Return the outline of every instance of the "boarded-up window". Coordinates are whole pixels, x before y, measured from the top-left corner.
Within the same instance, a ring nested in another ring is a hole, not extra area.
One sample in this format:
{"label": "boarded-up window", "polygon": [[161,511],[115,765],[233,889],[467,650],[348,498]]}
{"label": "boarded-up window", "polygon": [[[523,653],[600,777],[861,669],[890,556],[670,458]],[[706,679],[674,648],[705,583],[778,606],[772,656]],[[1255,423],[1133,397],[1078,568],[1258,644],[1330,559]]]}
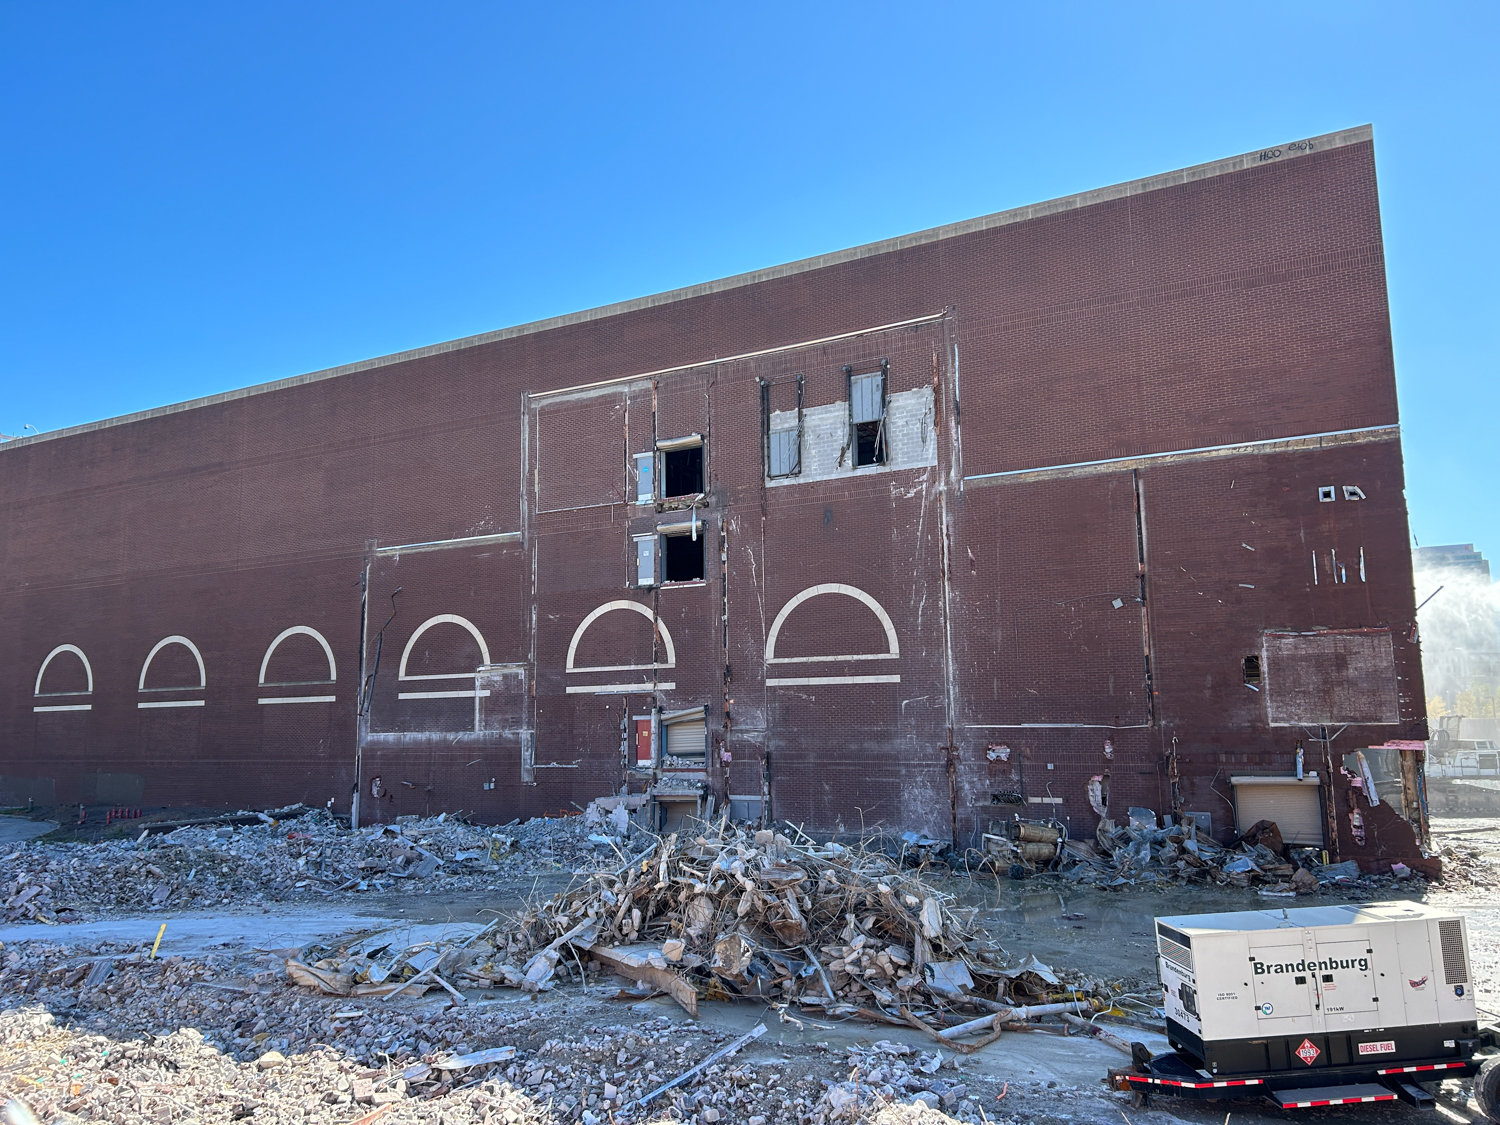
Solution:
{"label": "boarded-up window", "polygon": [[543,401],[536,413],[536,469],[537,511],[546,512],[627,502],[625,459],[623,455],[624,431],[624,393],[613,391],[573,400]]}
{"label": "boarded-up window", "polygon": [[801,471],[801,440],[803,424],[803,376],[799,374],[793,378],[773,382],[761,381],[762,428],[765,441],[765,461],[766,475],[773,478],[799,475]]}
{"label": "boarded-up window", "polygon": [[[800,472],[800,433],[793,416],[792,425],[777,429],[773,427],[768,436],[768,476],[777,477],[796,475]],[[781,416],[774,416],[772,422],[774,426]]]}
{"label": "boarded-up window", "polygon": [[852,377],[850,381],[851,405],[851,418],[854,423],[879,422],[884,418],[884,375],[878,371]]}
{"label": "boarded-up window", "polygon": [[854,466],[861,466],[884,463],[887,459],[885,427],[886,371],[884,363],[879,371],[860,374],[849,374],[850,413],[851,431],[850,442]]}
{"label": "boarded-up window", "polygon": [[1389,630],[1353,630],[1306,633],[1266,633],[1263,642],[1262,674],[1270,724],[1291,726],[1339,723],[1393,724],[1399,721],[1397,687],[1392,638]]}
{"label": "boarded-up window", "polygon": [[476,672],[476,684],[482,694],[476,697],[479,717],[478,731],[518,734],[526,727],[526,705],[527,697],[526,666],[521,664],[482,665]]}

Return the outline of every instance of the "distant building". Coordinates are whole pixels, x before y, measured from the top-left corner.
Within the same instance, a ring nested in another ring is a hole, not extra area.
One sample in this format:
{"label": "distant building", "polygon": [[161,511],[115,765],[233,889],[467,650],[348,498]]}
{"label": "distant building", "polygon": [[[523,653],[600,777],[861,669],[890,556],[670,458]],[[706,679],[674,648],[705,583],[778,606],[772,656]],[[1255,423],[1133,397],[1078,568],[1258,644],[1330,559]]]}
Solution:
{"label": "distant building", "polygon": [[1481,577],[1486,581],[1490,581],[1490,563],[1470,544],[1455,544],[1415,548],[1413,553],[1415,565],[1419,568],[1430,568],[1449,571],[1462,575],[1471,575]]}
{"label": "distant building", "polygon": [[[1420,620],[1424,675],[1429,696],[1441,696],[1449,713],[1470,710],[1460,699],[1461,693],[1500,686],[1500,591],[1492,585],[1489,562],[1470,543],[1416,548],[1413,552],[1414,576],[1423,586],[1415,592],[1418,599],[1430,599],[1420,612]],[[1468,719],[1492,718],[1470,714]]]}

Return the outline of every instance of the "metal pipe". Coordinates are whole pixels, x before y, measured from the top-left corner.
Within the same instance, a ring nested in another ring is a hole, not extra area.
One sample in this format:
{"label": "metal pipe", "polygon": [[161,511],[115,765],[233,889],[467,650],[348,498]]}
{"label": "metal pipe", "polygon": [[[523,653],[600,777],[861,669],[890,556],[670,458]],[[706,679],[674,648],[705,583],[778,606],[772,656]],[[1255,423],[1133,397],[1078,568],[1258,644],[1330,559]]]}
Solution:
{"label": "metal pipe", "polygon": [[944,1029],[938,1033],[939,1037],[950,1040],[962,1035],[989,1030],[1008,1023],[1021,1022],[1044,1015],[1081,1014],[1088,1012],[1090,1006],[1088,1001],[1073,1001],[1071,1002],[1014,1007],[1003,1009],[992,1014]]}

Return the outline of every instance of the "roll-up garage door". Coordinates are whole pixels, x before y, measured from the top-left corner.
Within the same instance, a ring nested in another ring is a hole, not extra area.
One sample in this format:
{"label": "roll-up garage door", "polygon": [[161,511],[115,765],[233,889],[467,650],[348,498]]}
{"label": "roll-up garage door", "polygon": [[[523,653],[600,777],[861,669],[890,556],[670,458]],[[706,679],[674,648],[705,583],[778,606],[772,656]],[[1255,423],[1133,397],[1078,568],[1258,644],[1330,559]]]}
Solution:
{"label": "roll-up garage door", "polygon": [[671,757],[703,763],[706,756],[706,716],[704,708],[700,707],[689,711],[672,713],[662,716],[662,723],[665,728],[666,753]]}
{"label": "roll-up garage door", "polygon": [[1301,780],[1291,777],[1242,776],[1231,778],[1235,797],[1237,831],[1242,833],[1261,820],[1275,822],[1285,843],[1321,847],[1324,843],[1323,823],[1319,779],[1316,774],[1308,774]]}

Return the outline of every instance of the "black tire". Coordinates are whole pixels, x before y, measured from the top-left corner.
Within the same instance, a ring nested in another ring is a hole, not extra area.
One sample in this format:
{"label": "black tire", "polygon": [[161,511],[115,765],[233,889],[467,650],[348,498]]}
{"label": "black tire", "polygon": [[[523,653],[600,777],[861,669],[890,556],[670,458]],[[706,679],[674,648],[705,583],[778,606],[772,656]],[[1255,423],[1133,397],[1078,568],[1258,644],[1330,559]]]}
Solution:
{"label": "black tire", "polygon": [[1500,1055],[1489,1059],[1481,1066],[1474,1079],[1474,1096],[1481,1113],[1490,1121],[1500,1125]]}

